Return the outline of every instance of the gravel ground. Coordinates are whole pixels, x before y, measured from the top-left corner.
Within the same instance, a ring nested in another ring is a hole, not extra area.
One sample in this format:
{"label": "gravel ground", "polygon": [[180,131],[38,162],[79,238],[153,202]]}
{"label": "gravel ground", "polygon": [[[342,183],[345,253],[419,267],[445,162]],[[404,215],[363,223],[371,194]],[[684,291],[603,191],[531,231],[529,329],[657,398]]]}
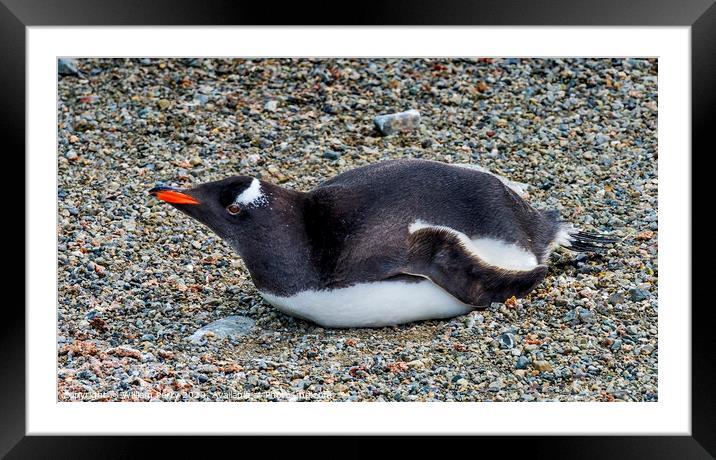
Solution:
{"label": "gravel ground", "polygon": [[[58,283],[58,400],[338,400],[363,401],[657,401],[657,60],[647,59],[308,60],[84,59],[62,69],[58,91]],[[625,239],[605,255],[579,255],[561,250],[552,256],[549,276],[527,297],[456,318],[377,329],[329,330],[283,315],[260,299],[240,258],[204,227],[145,193],[157,182],[183,186],[223,178],[240,172],[304,191],[347,169],[388,159],[413,157],[480,165],[516,181],[530,184],[530,202],[554,209],[585,230],[608,232]],[[418,131],[382,138],[372,126],[373,116],[410,109],[419,109],[423,119]],[[210,323],[229,317],[240,317],[225,330]],[[210,333],[196,332],[209,324]]]}

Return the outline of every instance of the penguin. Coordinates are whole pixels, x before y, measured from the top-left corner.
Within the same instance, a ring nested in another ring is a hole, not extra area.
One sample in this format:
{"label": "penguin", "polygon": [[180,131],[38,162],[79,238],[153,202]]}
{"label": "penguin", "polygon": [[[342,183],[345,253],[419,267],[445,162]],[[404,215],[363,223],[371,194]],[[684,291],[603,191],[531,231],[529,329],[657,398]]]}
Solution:
{"label": "penguin", "polygon": [[603,252],[617,241],[604,236],[584,233],[560,219],[556,211],[539,210],[523,199],[516,184],[480,168],[471,168],[427,160],[405,159],[380,162],[343,172],[307,192],[290,190],[254,177],[236,176],[186,189],[156,185],[149,193],[208,227],[233,248],[243,260],[259,293],[266,301],[284,313],[331,328],[380,327],[426,320],[450,318],[514,297],[524,297],[546,277],[548,256],[557,247],[583,252]]}

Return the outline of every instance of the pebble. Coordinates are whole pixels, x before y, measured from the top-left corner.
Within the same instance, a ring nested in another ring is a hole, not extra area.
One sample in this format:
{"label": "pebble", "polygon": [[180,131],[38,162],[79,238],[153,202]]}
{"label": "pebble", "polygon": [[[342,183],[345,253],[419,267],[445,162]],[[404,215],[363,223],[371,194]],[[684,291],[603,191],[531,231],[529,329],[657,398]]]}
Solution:
{"label": "pebble", "polygon": [[605,135],[600,133],[601,134],[597,134],[595,138],[595,141],[597,145],[601,145],[606,143],[609,142],[610,138],[609,137]]}
{"label": "pebble", "polygon": [[496,381],[491,382],[488,387],[488,390],[492,392],[498,392],[502,389],[503,385],[503,382],[499,380],[494,380]]}
{"label": "pebble", "polygon": [[623,293],[622,292],[618,292],[610,295],[608,300],[609,304],[613,305],[617,305],[625,302],[625,297]]}
{"label": "pebble", "polygon": [[246,162],[250,165],[254,165],[258,163],[260,161],[261,157],[259,154],[251,154],[246,157]]}
{"label": "pebble", "polygon": [[513,334],[509,333],[504,333],[499,336],[498,340],[501,348],[506,349],[511,349],[513,348],[515,344],[515,340]]}
{"label": "pebble", "polygon": [[80,73],[77,66],[77,60],[69,58],[58,58],[58,71],[59,75],[64,76],[78,76]]}
{"label": "pebble", "polygon": [[188,339],[194,343],[199,343],[208,335],[220,339],[245,335],[249,333],[254,326],[255,321],[250,318],[242,316],[231,316],[213,322],[201,328],[192,334]]}
{"label": "pebble", "polygon": [[530,359],[524,355],[520,355],[522,356],[519,356],[515,365],[516,369],[526,369],[530,363]]}
{"label": "pebble", "polygon": [[533,367],[541,372],[551,372],[553,369],[550,363],[546,361],[542,360],[537,360],[532,363]]}
{"label": "pebble", "polygon": [[415,130],[420,126],[421,116],[419,111],[413,109],[403,112],[376,116],[373,120],[375,126],[382,135],[387,136],[402,132],[406,132]]}
{"label": "pebble", "polygon": [[341,155],[337,152],[333,151],[331,151],[330,150],[323,153],[323,157],[327,159],[333,160],[337,160],[339,159]]}
{"label": "pebble", "polygon": [[577,307],[573,310],[570,310],[564,317],[564,322],[569,322],[573,324],[579,323],[583,323],[590,324],[595,322],[596,318],[593,312],[589,310],[582,307]]}
{"label": "pebble", "polygon": [[276,112],[278,108],[278,101],[274,100],[270,100],[264,105],[264,109],[267,111],[272,112]]}
{"label": "pebble", "polygon": [[414,360],[406,363],[408,367],[413,368],[418,368],[420,369],[425,368],[425,364],[424,361],[420,360]]}
{"label": "pebble", "polygon": [[629,294],[632,301],[637,302],[638,302],[649,299],[651,295],[648,290],[637,288],[633,288],[629,290]]}

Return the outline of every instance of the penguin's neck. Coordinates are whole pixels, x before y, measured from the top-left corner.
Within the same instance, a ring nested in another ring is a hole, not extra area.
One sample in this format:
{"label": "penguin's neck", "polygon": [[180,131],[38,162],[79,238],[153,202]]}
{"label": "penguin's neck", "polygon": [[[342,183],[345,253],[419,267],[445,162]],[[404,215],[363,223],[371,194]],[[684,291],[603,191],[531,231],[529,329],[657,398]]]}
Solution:
{"label": "penguin's neck", "polygon": [[303,213],[305,194],[284,189],[275,186],[270,189],[271,203],[266,208],[255,211],[250,223],[250,231],[244,233],[240,239],[232,244],[242,258],[258,290],[278,295],[289,295],[305,289],[318,287],[320,279],[312,262],[312,250],[306,233]]}

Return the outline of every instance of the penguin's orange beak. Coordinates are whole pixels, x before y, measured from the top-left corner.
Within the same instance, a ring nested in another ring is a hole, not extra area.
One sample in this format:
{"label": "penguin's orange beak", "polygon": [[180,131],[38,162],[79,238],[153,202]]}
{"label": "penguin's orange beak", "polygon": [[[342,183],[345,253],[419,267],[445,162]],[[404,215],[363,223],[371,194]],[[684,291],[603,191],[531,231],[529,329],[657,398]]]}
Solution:
{"label": "penguin's orange beak", "polygon": [[199,204],[200,202],[195,198],[178,189],[172,187],[162,186],[157,186],[148,191],[149,193],[159,199],[168,203],[175,204]]}

